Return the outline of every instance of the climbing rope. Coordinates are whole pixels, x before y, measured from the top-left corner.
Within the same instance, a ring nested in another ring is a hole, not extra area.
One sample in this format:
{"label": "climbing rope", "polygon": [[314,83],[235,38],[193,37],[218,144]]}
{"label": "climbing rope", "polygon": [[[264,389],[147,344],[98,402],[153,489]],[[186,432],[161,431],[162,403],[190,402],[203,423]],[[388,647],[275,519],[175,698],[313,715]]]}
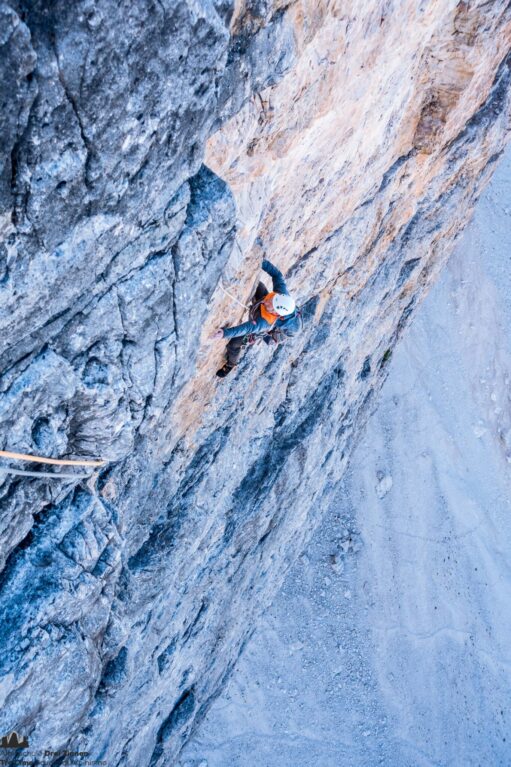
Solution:
{"label": "climbing rope", "polygon": [[219,286],[227,296],[228,296],[233,300],[243,307],[248,310],[250,310],[250,307],[240,301],[228,291],[224,288],[221,282],[219,282]]}
{"label": "climbing rope", "polygon": [[106,462],[102,460],[84,460],[62,459],[56,459],[39,456],[0,450],[0,457],[8,458],[16,460],[20,460],[54,465],[77,466],[91,466],[95,467],[105,465]]}

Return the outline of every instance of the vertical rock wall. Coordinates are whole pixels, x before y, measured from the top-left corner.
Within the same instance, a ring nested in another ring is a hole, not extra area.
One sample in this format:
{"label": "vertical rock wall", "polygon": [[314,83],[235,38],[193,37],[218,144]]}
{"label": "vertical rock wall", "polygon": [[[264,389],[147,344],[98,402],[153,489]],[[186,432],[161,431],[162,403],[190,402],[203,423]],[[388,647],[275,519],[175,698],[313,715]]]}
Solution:
{"label": "vertical rock wall", "polygon": [[[82,750],[112,765],[161,765],[172,760],[238,656],[260,610],[264,608],[328,502],[385,371],[385,365],[409,317],[447,257],[499,155],[509,130],[511,12],[506,2],[352,2],[238,2],[178,0],[42,2],[1,3],[2,166],[0,188],[1,400],[3,448],[44,455],[102,457],[108,464],[90,478],[52,479],[0,474],[2,498],[0,600],[1,730],[26,733],[33,748]],[[219,286],[246,302],[257,280],[263,252],[285,272],[302,308],[304,333],[280,348],[253,348],[236,372],[220,383],[214,375],[223,350],[205,339],[214,327],[238,322],[243,311]]]}

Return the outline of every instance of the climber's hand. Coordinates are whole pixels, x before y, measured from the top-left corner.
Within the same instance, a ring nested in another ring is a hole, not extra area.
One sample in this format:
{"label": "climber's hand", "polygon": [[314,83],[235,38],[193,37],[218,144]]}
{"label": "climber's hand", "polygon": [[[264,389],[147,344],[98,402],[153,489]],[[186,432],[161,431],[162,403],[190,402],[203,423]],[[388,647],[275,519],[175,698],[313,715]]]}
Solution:
{"label": "climber's hand", "polygon": [[215,333],[210,334],[209,339],[211,341],[219,339],[223,337],[223,331],[224,330],[220,329],[214,332]]}

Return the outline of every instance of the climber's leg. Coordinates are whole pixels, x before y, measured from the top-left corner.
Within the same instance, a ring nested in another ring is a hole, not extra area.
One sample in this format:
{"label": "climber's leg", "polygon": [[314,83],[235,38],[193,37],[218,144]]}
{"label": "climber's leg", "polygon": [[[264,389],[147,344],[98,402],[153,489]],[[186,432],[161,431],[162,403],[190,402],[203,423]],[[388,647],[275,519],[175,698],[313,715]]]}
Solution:
{"label": "climber's leg", "polygon": [[243,348],[245,344],[245,337],[236,337],[229,340],[226,348],[227,362],[232,368],[237,364],[242,353]]}
{"label": "climber's leg", "polygon": [[224,377],[237,365],[243,349],[246,344],[244,335],[230,339],[226,347],[226,353],[227,359],[225,364],[221,369],[217,371],[217,376]]}
{"label": "climber's leg", "polygon": [[[225,377],[238,363],[244,347],[247,346],[247,340],[245,336],[241,336],[230,339],[226,348],[226,353],[227,359],[225,364],[217,373],[217,377]],[[251,301],[252,306],[260,302],[270,292],[261,280],[257,286]]]}

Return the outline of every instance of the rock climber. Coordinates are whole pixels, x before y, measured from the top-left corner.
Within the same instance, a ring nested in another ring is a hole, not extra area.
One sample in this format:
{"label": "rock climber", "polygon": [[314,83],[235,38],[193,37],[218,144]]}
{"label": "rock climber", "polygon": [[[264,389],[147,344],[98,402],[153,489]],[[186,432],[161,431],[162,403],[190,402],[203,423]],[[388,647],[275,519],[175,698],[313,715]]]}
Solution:
{"label": "rock climber", "polygon": [[300,331],[301,327],[300,315],[296,308],[294,299],[290,296],[282,273],[268,260],[264,259],[262,263],[262,269],[272,277],[273,289],[270,293],[262,281],[258,283],[250,308],[248,321],[233,327],[225,327],[215,332],[210,339],[223,338],[229,339],[226,349],[227,360],[223,367],[217,371],[217,376],[224,377],[235,367],[238,362],[244,347],[255,342],[260,337],[268,344],[273,343],[277,344],[289,335],[294,335]]}

